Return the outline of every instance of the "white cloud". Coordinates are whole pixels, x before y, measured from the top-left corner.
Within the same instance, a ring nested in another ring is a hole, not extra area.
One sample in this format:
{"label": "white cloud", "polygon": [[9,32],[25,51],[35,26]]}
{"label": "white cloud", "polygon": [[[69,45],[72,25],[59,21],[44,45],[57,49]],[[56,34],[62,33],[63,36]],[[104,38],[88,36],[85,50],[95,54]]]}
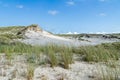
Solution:
{"label": "white cloud", "polygon": [[16,5],[16,7],[21,9],[25,7],[22,5]]}
{"label": "white cloud", "polygon": [[67,32],[69,33],[65,33],[68,34],[80,34],[77,32]]}
{"label": "white cloud", "polygon": [[106,0],[99,0],[100,2],[104,2]]}
{"label": "white cloud", "polygon": [[77,32],[73,32],[73,34],[80,34]]}
{"label": "white cloud", "polygon": [[100,13],[95,16],[107,16],[107,14],[105,13]]}
{"label": "white cloud", "polygon": [[107,16],[107,14],[105,13],[99,13],[99,16]]}
{"label": "white cloud", "polygon": [[65,33],[68,34],[74,34],[71,32],[67,32],[69,33]]}
{"label": "white cloud", "polygon": [[97,32],[94,34],[107,34],[109,32]]}
{"label": "white cloud", "polygon": [[73,1],[69,1],[65,3],[67,3],[67,5],[71,6],[75,5],[75,2]]}
{"label": "white cloud", "polygon": [[49,9],[48,14],[55,15],[59,13],[57,10],[50,10]]}
{"label": "white cloud", "polygon": [[103,2],[109,1],[111,0],[100,0],[98,1]]}

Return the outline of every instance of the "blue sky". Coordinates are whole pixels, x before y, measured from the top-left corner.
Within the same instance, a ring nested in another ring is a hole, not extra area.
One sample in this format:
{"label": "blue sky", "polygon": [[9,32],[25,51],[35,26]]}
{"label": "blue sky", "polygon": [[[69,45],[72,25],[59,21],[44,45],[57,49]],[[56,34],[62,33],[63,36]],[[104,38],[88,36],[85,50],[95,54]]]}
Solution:
{"label": "blue sky", "polygon": [[44,29],[50,31],[54,33],[59,33],[76,32],[80,33],[95,32],[119,32],[120,30],[120,0],[0,0],[0,26],[6,26],[19,25],[23,25],[38,24]]}

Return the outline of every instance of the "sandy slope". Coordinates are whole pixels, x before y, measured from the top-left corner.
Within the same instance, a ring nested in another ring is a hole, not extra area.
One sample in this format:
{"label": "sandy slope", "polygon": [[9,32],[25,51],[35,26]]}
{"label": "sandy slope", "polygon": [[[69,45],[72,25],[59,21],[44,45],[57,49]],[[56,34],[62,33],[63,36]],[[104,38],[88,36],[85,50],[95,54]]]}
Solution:
{"label": "sandy slope", "polygon": [[66,41],[70,41],[71,40],[67,39],[53,35],[45,31],[39,32],[37,32],[31,31],[30,30],[26,32],[25,35],[26,36],[30,38],[35,38],[39,37],[37,38],[43,37],[55,39]]}
{"label": "sandy slope", "polygon": [[26,37],[28,37],[20,41],[30,44],[35,45],[42,45],[54,43],[53,44],[67,45],[72,46],[70,45],[76,46],[80,46],[91,45],[95,45],[103,43],[112,42],[116,42],[120,41],[119,39],[111,39],[97,38],[88,38],[84,37],[82,38],[86,41],[81,41],[73,39],[74,40],[65,38],[57,36],[56,36],[45,31],[40,32],[36,32],[31,30],[27,30],[25,34]]}
{"label": "sandy slope", "polygon": [[25,36],[28,38],[23,39],[22,42],[29,43],[30,44],[34,44],[41,45],[53,43],[56,44],[71,44],[72,41],[69,39],[64,38],[57,36],[51,34],[45,31],[39,32],[37,32],[29,30],[27,32],[26,30]]}
{"label": "sandy slope", "polygon": [[63,80],[90,80],[89,76],[94,76],[97,71],[96,68],[96,66],[94,65],[82,62],[75,62],[74,64],[70,65],[70,69],[66,69],[59,67],[49,68],[51,67],[40,67],[36,68],[35,72],[33,73],[37,75],[34,76],[34,80],[43,80],[41,79],[46,78],[46,80],[62,80],[63,77]]}

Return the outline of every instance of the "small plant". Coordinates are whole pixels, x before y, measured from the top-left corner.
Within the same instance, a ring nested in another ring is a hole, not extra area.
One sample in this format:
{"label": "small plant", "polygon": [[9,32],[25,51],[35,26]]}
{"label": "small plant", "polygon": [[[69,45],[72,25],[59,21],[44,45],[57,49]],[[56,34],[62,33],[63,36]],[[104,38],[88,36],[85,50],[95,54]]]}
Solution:
{"label": "small plant", "polygon": [[27,80],[33,80],[34,72],[34,67],[29,65],[27,69]]}
{"label": "small plant", "polygon": [[51,67],[57,66],[58,64],[58,60],[55,54],[56,54],[54,50],[54,47],[52,46],[48,46],[46,47],[47,51],[46,49],[47,52],[46,53],[49,59],[49,61],[51,65]]}
{"label": "small plant", "polygon": [[98,66],[100,67],[98,76],[95,78],[98,78],[94,80],[119,80],[120,70],[117,68],[112,68],[106,67],[106,69],[102,69],[104,68],[102,66]]}
{"label": "small plant", "polygon": [[35,54],[30,54],[26,56],[28,64],[29,63],[35,63],[36,58],[37,58]]}
{"label": "small plant", "polygon": [[61,57],[64,64],[64,68],[69,69],[69,64],[73,63],[73,53],[71,52],[71,48],[64,48],[64,49],[61,54]]}
{"label": "small plant", "polygon": [[37,24],[32,24],[28,26],[32,27],[37,27],[39,25]]}

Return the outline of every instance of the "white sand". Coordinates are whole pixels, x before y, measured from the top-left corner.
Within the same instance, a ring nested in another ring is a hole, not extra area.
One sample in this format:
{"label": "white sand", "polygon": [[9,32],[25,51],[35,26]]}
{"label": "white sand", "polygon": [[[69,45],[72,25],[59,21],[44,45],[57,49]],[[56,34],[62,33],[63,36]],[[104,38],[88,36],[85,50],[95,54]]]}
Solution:
{"label": "white sand", "polygon": [[36,68],[34,74],[35,74],[34,79],[35,80],[42,80],[44,78],[47,80],[61,80],[63,77],[63,80],[88,80],[92,79],[88,77],[90,76],[94,76],[97,71],[96,68],[96,66],[92,64],[90,64],[83,62],[75,62],[74,64],[70,65],[70,69],[66,69],[59,67],[49,68],[51,67],[40,67]]}
{"label": "white sand", "polygon": [[25,33],[25,36],[28,38],[21,40],[19,40],[25,43],[31,44],[34,45],[39,45],[52,44],[50,43],[61,45],[65,45],[72,46],[70,45],[75,46],[80,46],[91,45],[95,45],[103,43],[117,42],[120,41],[119,39],[111,39],[97,38],[88,38],[84,37],[82,38],[86,41],[81,41],[74,39],[69,39],[57,36],[56,36],[45,31],[40,32],[36,32],[29,30]]}

